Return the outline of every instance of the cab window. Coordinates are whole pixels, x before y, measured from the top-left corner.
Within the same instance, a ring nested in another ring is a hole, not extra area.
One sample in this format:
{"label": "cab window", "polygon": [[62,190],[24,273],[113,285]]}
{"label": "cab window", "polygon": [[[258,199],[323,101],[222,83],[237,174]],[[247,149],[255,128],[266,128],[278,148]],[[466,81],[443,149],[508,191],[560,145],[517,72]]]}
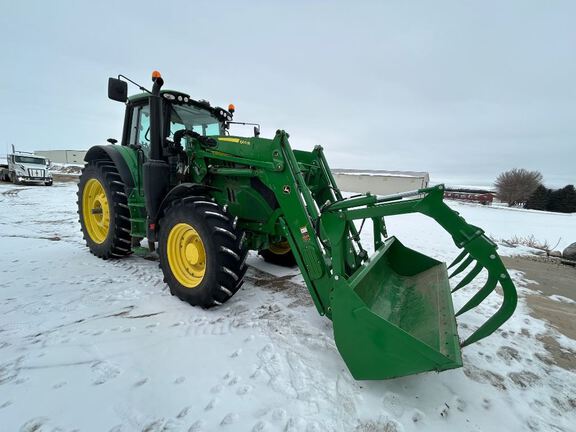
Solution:
{"label": "cab window", "polygon": [[27,156],[14,156],[16,164],[17,163],[35,164],[38,165],[46,165],[46,160],[42,158]]}
{"label": "cab window", "polygon": [[138,123],[138,127],[137,142],[142,148],[144,152],[147,156],[149,155],[150,143],[150,107],[147,105],[140,108],[139,112]]}
{"label": "cab window", "polygon": [[215,136],[222,135],[221,126],[219,122],[209,111],[192,106],[182,105],[173,105],[172,108],[170,118],[170,136],[173,136],[176,131],[183,129],[191,130],[205,136]]}
{"label": "cab window", "polygon": [[140,145],[146,156],[149,156],[150,142],[150,109],[148,105],[134,107],[131,122],[131,131],[129,139],[129,145]]}

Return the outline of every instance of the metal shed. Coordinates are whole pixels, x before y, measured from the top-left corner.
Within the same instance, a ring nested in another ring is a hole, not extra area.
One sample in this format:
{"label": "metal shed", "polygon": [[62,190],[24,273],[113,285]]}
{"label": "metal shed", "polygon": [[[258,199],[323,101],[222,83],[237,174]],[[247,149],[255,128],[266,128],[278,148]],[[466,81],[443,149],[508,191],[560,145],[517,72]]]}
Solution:
{"label": "metal shed", "polygon": [[34,152],[37,155],[42,156],[48,159],[53,163],[62,164],[73,164],[84,165],[84,157],[87,151],[85,150],[39,150]]}
{"label": "metal shed", "polygon": [[422,188],[428,187],[429,183],[429,174],[425,172],[399,171],[371,170],[335,169],[333,174],[339,187],[342,191],[361,193],[369,192],[379,195],[384,195],[414,190]]}

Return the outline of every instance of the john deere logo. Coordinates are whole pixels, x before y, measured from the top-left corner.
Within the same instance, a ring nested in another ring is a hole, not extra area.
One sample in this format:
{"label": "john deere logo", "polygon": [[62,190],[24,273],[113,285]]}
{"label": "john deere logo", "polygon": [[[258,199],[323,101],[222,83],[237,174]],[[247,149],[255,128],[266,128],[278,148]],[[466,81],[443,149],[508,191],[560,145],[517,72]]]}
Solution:
{"label": "john deere logo", "polygon": [[284,184],[283,189],[284,194],[290,194],[291,190],[291,189],[289,185],[285,185]]}

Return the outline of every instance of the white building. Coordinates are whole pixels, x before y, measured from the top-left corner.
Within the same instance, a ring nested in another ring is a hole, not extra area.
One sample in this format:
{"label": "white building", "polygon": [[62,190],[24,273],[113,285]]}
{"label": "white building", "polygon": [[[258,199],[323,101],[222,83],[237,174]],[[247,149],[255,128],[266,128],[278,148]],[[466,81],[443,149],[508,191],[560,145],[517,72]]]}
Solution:
{"label": "white building", "polygon": [[38,150],[40,151],[35,151],[35,155],[42,156],[48,159],[53,163],[60,164],[71,164],[84,165],[84,158],[87,152],[86,150]]}
{"label": "white building", "polygon": [[332,171],[337,184],[341,191],[360,193],[364,193],[368,192],[379,195],[384,195],[415,190],[429,186],[429,174],[425,172],[414,172],[371,170],[335,169]]}

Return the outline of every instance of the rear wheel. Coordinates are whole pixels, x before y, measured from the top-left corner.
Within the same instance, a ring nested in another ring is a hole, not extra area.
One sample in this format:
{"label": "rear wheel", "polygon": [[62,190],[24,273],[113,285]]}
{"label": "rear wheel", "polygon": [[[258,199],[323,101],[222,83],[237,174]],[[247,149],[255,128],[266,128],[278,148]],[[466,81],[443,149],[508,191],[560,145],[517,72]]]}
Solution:
{"label": "rear wheel", "polygon": [[235,294],[241,286],[247,267],[245,263],[247,251],[243,244],[243,233],[236,229],[231,217],[218,205],[205,197],[197,196],[175,201],[165,212],[160,222],[160,230],[158,248],[161,269],[172,294],[186,302],[206,308],[222,304]]}
{"label": "rear wheel", "polygon": [[78,207],[79,219],[86,244],[94,255],[104,259],[122,257],[131,253],[130,217],[125,186],[113,162],[106,160],[95,160],[87,163],[82,172],[80,179],[78,193]]}
{"label": "rear wheel", "polygon": [[288,243],[285,241],[283,242],[275,243],[271,244],[269,248],[264,250],[259,251],[258,254],[267,262],[278,265],[286,267],[293,267],[297,265],[296,260],[290,247]]}

